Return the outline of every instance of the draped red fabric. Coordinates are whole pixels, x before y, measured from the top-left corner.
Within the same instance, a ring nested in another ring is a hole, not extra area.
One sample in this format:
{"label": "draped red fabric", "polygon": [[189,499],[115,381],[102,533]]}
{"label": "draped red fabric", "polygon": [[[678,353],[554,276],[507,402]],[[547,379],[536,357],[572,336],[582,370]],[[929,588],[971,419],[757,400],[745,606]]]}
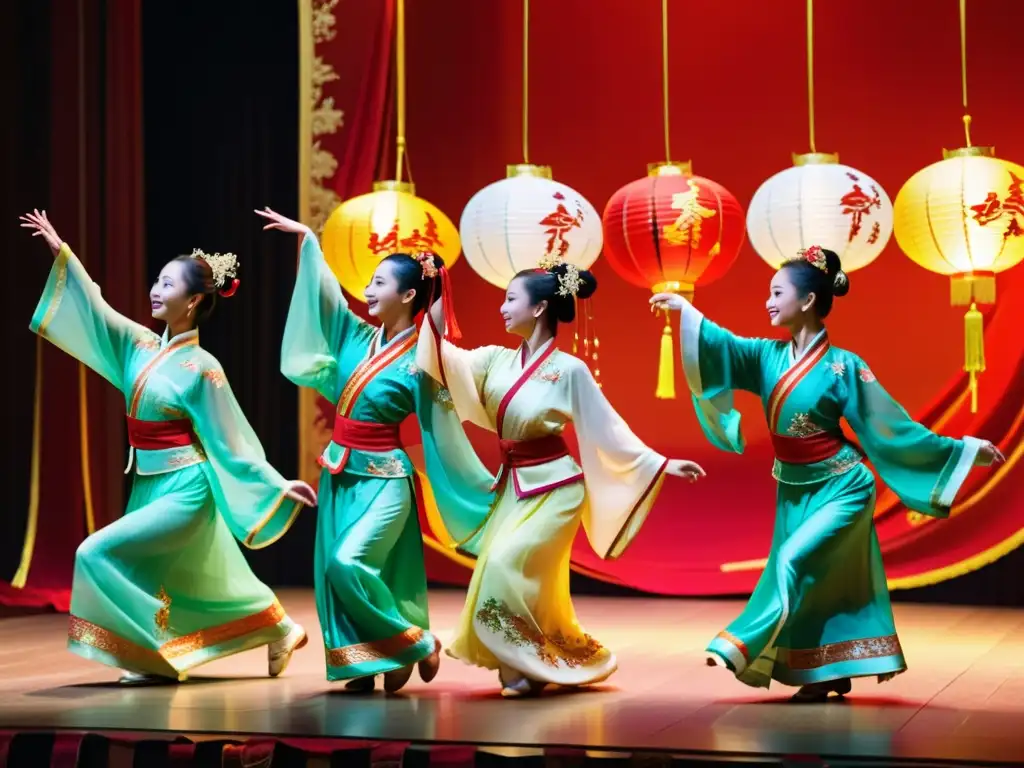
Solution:
{"label": "draped red fabric", "polygon": [[[143,227],[140,34],[141,4],[138,0],[82,0],[74,13],[50,14],[50,81],[34,80],[34,87],[49,89],[50,134],[37,139],[47,142],[50,168],[47,198],[19,200],[22,209],[44,208],[60,234],[80,257],[112,306],[132,317],[147,317],[147,302],[142,243]],[[11,605],[68,607],[75,549],[88,533],[90,515],[97,530],[123,513],[122,472],[125,460],[123,432],[123,396],[60,350],[45,342],[38,346],[42,353],[40,469],[34,542],[30,540],[21,564],[28,577],[22,588],[0,581],[0,602]],[[40,240],[25,237],[18,252],[46,261],[50,257]],[[33,305],[42,289],[42,283],[27,292],[26,300]],[[27,326],[30,305],[21,321]]]}
{"label": "draped red fabric", "polygon": [[[909,262],[893,239],[877,262],[851,275],[852,290],[828,320],[832,342],[865,358],[884,387],[916,417],[946,435],[972,434],[998,442],[1011,459],[1005,467],[972,471],[950,521],[921,521],[882,488],[878,500],[878,530],[893,587],[931,584],[981,566],[1018,545],[1024,526],[1024,485],[1019,464],[1024,341],[1014,327],[1024,267],[999,276],[999,306],[987,314],[987,370],[981,378],[980,412],[972,415],[964,398],[962,308],[950,308],[948,281]],[[601,287],[594,300],[604,393],[640,437],[665,455],[698,460],[709,477],[695,486],[669,480],[639,537],[620,561],[601,561],[578,539],[573,567],[594,577],[652,592],[681,595],[742,593],[752,590],[768,551],[774,518],[772,453],[760,405],[753,396],[738,396],[749,448],[741,457],[715,451],[702,436],[686,394],[665,402],[654,399],[661,323],[647,311],[648,293],[625,284],[600,259],[594,267]],[[555,178],[578,189],[600,210],[617,188],[643,175],[648,162],[664,159],[661,114],[660,8],[657,3],[619,3],[614,0],[563,0],[531,16],[529,161],[552,165]],[[806,151],[804,7],[736,0],[727,4],[681,7],[670,16],[671,121],[675,159],[693,158],[696,173],[715,179],[746,204],[762,181],[790,165],[792,151]],[[817,140],[820,151],[839,151],[841,160],[878,178],[892,199],[912,173],[942,158],[941,149],[961,144],[957,13],[921,14],[916,7],[868,0],[857,7],[824,4],[815,12]],[[458,0],[442,5],[408,4],[408,137],[418,191],[456,220],[474,192],[504,176],[505,164],[523,161],[521,126],[521,4]],[[1024,138],[1010,127],[1024,119],[1024,105],[1006,98],[1015,39],[1004,19],[1013,14],[1017,0],[993,0],[984,13],[972,13],[968,25],[974,143],[996,143],[1000,158],[1024,159]],[[762,307],[772,271],[747,244],[727,276],[697,293],[696,303],[709,317],[740,334],[755,336],[770,332]],[[464,258],[452,271],[466,346],[512,343],[496,319],[502,293],[480,281]],[[429,571],[435,580],[466,584],[471,563],[453,559]],[[328,51],[335,69],[372,77],[339,44]],[[473,440],[485,462],[497,465],[494,437],[473,429]],[[352,105],[339,104],[347,113],[340,134],[364,135]],[[352,27],[347,14],[365,3],[351,2],[337,8],[339,28]]]}

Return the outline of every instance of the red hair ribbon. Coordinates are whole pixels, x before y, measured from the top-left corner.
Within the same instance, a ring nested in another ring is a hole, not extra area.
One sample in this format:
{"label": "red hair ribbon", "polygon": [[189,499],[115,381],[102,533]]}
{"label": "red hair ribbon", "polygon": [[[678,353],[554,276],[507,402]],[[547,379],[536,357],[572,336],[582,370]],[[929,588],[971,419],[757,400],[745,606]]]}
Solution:
{"label": "red hair ribbon", "polygon": [[456,318],[453,300],[453,293],[449,271],[443,265],[439,270],[442,288],[442,297],[445,327],[445,338],[449,341],[455,341],[461,339],[462,335]]}
{"label": "red hair ribbon", "polygon": [[229,287],[221,289],[218,291],[221,296],[225,298],[230,298],[235,294],[240,284],[240,280],[237,278],[233,278]]}

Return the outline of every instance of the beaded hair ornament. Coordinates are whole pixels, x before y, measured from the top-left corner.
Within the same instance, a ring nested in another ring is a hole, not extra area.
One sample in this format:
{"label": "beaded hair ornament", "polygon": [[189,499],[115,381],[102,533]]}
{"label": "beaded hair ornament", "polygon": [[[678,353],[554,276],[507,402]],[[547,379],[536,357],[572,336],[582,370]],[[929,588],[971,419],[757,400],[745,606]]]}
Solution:
{"label": "beaded hair ornament", "polygon": [[435,255],[431,252],[424,251],[412,255],[416,261],[418,261],[421,267],[422,273],[424,279],[432,279],[436,278],[438,274],[438,270],[434,262]]}
{"label": "beaded hair ornament", "polygon": [[554,256],[540,261],[539,268],[544,271],[551,272],[556,266],[563,265],[567,268],[565,273],[558,275],[559,288],[558,296],[576,298],[583,282],[580,276],[580,272],[577,266],[566,262],[560,257]]}
{"label": "beaded hair ornament", "polygon": [[214,284],[217,288],[220,295],[226,298],[234,295],[240,283],[236,276],[237,275],[238,261],[236,255],[231,253],[222,253],[207,254],[200,249],[194,249],[190,257],[196,259],[201,259],[207,263],[211,270]]}

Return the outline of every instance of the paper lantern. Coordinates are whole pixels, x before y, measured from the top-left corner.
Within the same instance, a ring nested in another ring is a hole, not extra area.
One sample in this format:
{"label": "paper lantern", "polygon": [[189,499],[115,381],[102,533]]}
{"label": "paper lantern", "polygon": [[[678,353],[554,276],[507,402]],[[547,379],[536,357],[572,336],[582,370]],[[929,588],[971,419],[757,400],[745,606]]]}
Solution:
{"label": "paper lantern", "polygon": [[811,153],[793,156],[794,166],[772,176],[757,189],[748,207],[747,228],[751,244],[762,259],[775,269],[811,245],[819,245],[838,254],[847,273],[863,268],[875,260],[889,241],[893,227],[892,203],[880,184],[862,172],[839,163],[837,154]]}
{"label": "paper lantern", "polygon": [[965,317],[965,371],[969,373],[973,412],[977,411],[977,375],[985,370],[982,317],[977,304],[993,304],[996,300],[995,275],[1024,261],[1024,167],[995,157],[992,147],[970,147],[943,152],[944,159],[923,169],[910,178],[897,195],[895,206],[895,237],[900,247],[909,258],[929,271],[951,277],[951,305],[970,307]]}
{"label": "paper lantern", "polygon": [[460,234],[467,263],[487,282],[504,290],[519,271],[538,267],[541,262],[559,259],[587,270],[600,255],[603,240],[600,220],[594,207],[575,190],[552,179],[550,167],[523,164],[507,167],[507,178],[493,183],[476,193],[465,206],[460,222]]}
{"label": "paper lantern", "polygon": [[[692,300],[696,287],[709,284],[724,274],[735,261],[744,240],[744,217],[742,207],[730,192],[714,181],[692,175],[691,163],[652,163],[647,176],[627,184],[612,195],[602,215],[606,258],[610,266],[626,281],[654,292],[674,292]],[[674,346],[667,312],[663,331],[656,398],[674,399]]]}
{"label": "paper lantern", "polygon": [[332,212],[325,223],[322,237],[325,259],[346,292],[360,301],[365,301],[364,290],[381,260],[391,253],[429,251],[439,254],[449,268],[460,256],[461,247],[458,233],[450,219],[435,206],[416,196],[413,184],[404,182],[382,181],[374,183],[372,192],[345,201]]}

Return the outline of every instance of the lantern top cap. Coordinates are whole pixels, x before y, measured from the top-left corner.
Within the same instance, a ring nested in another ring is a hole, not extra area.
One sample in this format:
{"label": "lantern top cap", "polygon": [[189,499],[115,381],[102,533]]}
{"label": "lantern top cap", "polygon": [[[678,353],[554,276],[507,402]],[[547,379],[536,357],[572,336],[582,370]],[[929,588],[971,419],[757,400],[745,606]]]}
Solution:
{"label": "lantern top cap", "polygon": [[691,176],[693,172],[691,159],[686,161],[665,161],[648,164],[648,176],[652,177],[661,176]]}
{"label": "lantern top cap", "polygon": [[388,191],[403,192],[411,195],[415,195],[415,185],[411,182],[392,180],[384,180],[373,182],[372,192]]}
{"label": "lantern top cap", "polygon": [[536,165],[528,163],[506,165],[506,178],[511,178],[529,176],[551,180],[552,178],[552,171],[551,166],[543,165]]}
{"label": "lantern top cap", "polygon": [[995,149],[991,146],[973,146],[971,147],[965,147],[952,150],[943,149],[943,160],[962,157],[986,157],[995,158]]}
{"label": "lantern top cap", "polygon": [[793,153],[792,157],[794,166],[819,165],[830,165],[839,163],[839,157],[838,153],[811,152],[813,153]]}

